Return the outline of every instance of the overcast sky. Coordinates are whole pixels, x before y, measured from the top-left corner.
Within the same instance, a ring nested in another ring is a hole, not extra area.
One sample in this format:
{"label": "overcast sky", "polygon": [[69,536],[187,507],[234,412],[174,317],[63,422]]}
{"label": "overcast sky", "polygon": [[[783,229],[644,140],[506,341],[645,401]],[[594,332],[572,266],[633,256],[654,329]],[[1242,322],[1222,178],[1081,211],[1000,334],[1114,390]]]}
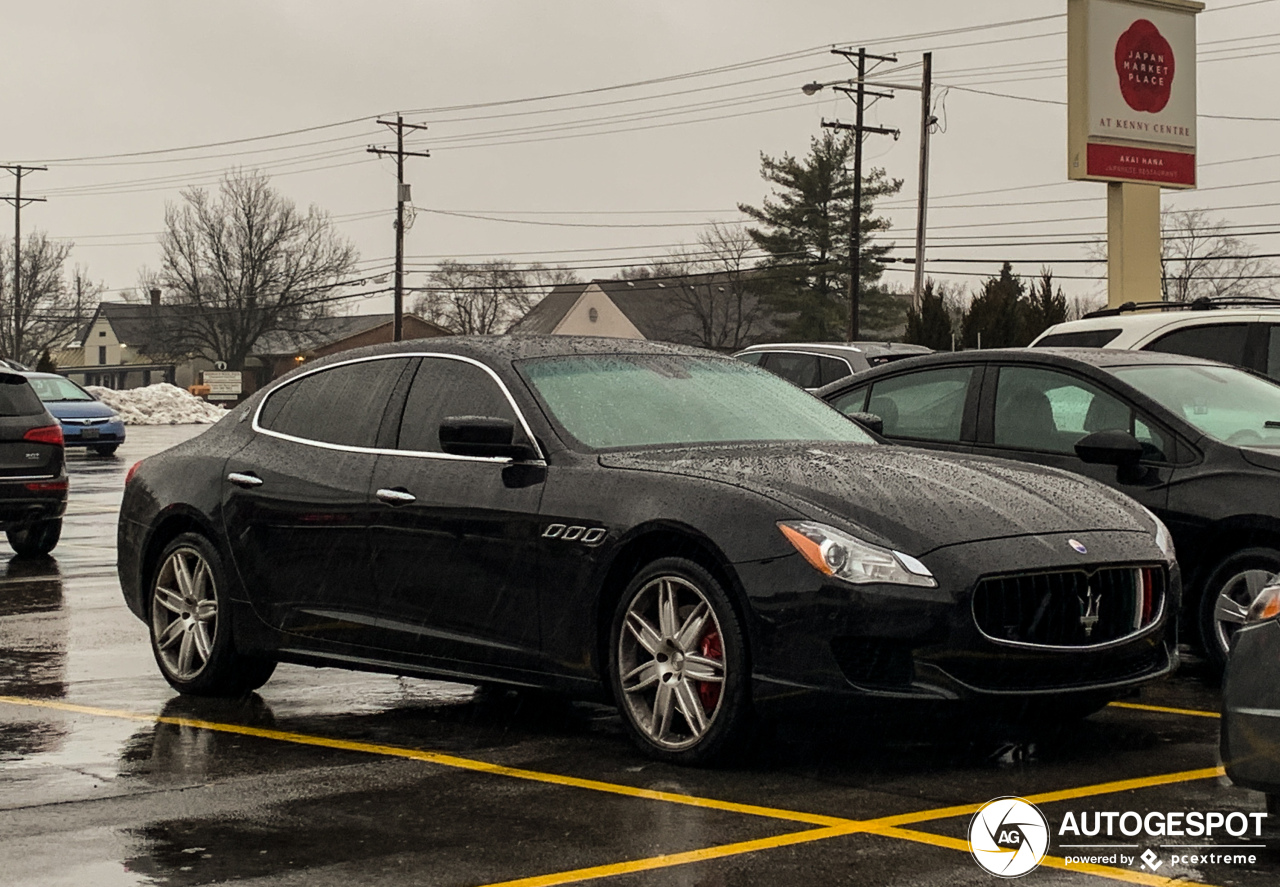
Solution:
{"label": "overcast sky", "polygon": [[[737,202],[759,203],[768,191],[759,176],[759,155],[803,154],[824,117],[852,119],[852,102],[827,90],[809,99],[798,88],[806,82],[852,76],[852,66],[829,51],[833,44],[899,57],[876,75],[918,83],[920,52],[933,50],[938,109],[946,129],[933,137],[930,214],[931,272],[973,285],[1008,257],[1027,275],[1048,260],[1073,293],[1101,292],[1098,267],[1076,262],[1087,254],[1076,241],[1102,236],[1105,226],[1105,185],[1065,182],[1065,0],[840,0],[646,0],[421,0],[417,2],[238,0],[204,3],[44,0],[6,8],[0,160],[49,166],[23,179],[23,194],[48,198],[23,210],[22,227],[75,241],[72,258],[113,291],[133,287],[143,266],[157,267],[164,208],[187,186],[213,187],[228,167],[259,168],[296,203],[324,208],[361,252],[363,272],[389,272],[393,254],[394,162],[365,152],[394,142],[374,118],[397,113],[430,128],[409,143],[433,156],[406,161],[417,219],[406,235],[410,287],[440,258],[502,257],[572,266],[586,279],[661,255],[710,220],[738,222]],[[1275,231],[1280,188],[1280,1],[1211,0],[1199,19],[1200,191],[1165,194],[1166,206],[1209,208],[1244,232]],[[869,135],[865,157],[905,181],[901,196],[882,205],[903,256],[913,249],[920,103],[918,93],[902,91],[872,108],[867,122],[903,130],[901,140]],[[1257,253],[1280,253],[1280,235],[1245,233]],[[387,310],[388,298],[364,299],[358,311]],[[886,277],[909,284],[909,267]],[[941,261],[960,258],[990,259],[978,265]],[[11,211],[0,236],[12,237]]]}

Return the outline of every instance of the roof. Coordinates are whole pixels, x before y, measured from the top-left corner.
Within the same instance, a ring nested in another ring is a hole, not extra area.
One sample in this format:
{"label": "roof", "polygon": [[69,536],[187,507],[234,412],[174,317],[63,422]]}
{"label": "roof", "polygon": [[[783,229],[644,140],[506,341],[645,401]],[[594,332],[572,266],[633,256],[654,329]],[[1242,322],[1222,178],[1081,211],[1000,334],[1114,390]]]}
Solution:
{"label": "roof", "polygon": [[262,335],[255,344],[254,353],[260,355],[292,354],[303,351],[309,351],[394,322],[394,315],[390,313],[318,317],[311,319],[293,330],[273,330]]}
{"label": "roof", "polygon": [[1037,339],[1060,333],[1091,330],[1115,329],[1144,334],[1172,325],[1188,325],[1241,322],[1264,314],[1274,318],[1280,317],[1280,310],[1268,307],[1252,308],[1224,308],[1205,311],[1175,311],[1148,313],[1127,313],[1098,316],[1060,323],[1047,328]]}
{"label": "roof", "polygon": [[851,377],[838,380],[814,392],[816,396],[822,397],[848,387],[853,379],[859,383],[902,371],[933,366],[950,366],[994,362],[1028,363],[1064,367],[1081,364],[1103,369],[1120,366],[1161,365],[1185,365],[1234,366],[1202,358],[1171,353],[1097,348],[1078,348],[1030,347],[1020,348],[968,350],[960,352],[938,352],[880,365]]}
{"label": "roof", "polygon": [[513,334],[551,334],[585,292],[590,284],[561,284],[556,286],[523,317],[512,326],[509,332]]}
{"label": "roof", "polygon": [[192,306],[163,305],[157,306],[146,303],[103,302],[98,305],[93,316],[80,334],[80,341],[87,342],[94,323],[101,317],[109,322],[116,337],[123,345],[136,346],[147,343],[154,339],[157,324],[169,322],[193,311]]}

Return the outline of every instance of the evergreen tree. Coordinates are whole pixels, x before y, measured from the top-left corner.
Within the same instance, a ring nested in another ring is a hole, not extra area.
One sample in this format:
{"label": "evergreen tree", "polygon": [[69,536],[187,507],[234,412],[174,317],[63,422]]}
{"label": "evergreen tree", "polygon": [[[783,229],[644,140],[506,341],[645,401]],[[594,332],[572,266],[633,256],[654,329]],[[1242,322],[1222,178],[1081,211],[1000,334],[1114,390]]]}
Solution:
{"label": "evergreen tree", "polygon": [[1013,273],[1011,263],[1005,261],[999,275],[988,279],[983,285],[982,292],[973,300],[962,324],[962,341],[966,348],[978,348],[978,335],[981,334],[981,347],[986,348],[1014,347],[1027,345],[1032,337],[1027,334],[1026,306],[1024,300],[1026,290],[1023,281]]}
{"label": "evergreen tree", "polygon": [[[788,333],[798,339],[818,341],[843,339],[847,328],[849,312],[848,271],[854,181],[849,170],[854,146],[852,135],[837,136],[829,129],[811,140],[810,153],[802,161],[785,153],[780,159],[761,154],[761,176],[774,187],[759,208],[739,203],[739,209],[759,224],[746,230],[756,245],[766,253],[760,280],[768,283],[767,295],[777,311],[791,316]],[[881,259],[889,248],[872,244],[872,235],[889,227],[889,221],[871,214],[876,200],[899,191],[902,180],[887,178],[884,169],[874,169],[864,178],[860,218],[861,240],[861,293],[876,308],[876,298],[872,296],[883,270]]]}
{"label": "evergreen tree", "polygon": [[35,368],[37,372],[53,373],[57,371],[57,366],[50,353],[49,349],[46,348],[42,353],[37,363]]}
{"label": "evergreen tree", "polygon": [[1026,320],[1026,333],[1029,342],[1050,326],[1067,321],[1068,308],[1066,296],[1060,286],[1054,289],[1052,268],[1042,267],[1039,279],[1032,284],[1027,305]]}
{"label": "evergreen tree", "polygon": [[931,278],[927,278],[921,294],[920,310],[908,309],[907,314],[905,339],[906,343],[922,345],[937,350],[949,350],[952,346],[953,326],[951,316],[947,306],[946,291]]}

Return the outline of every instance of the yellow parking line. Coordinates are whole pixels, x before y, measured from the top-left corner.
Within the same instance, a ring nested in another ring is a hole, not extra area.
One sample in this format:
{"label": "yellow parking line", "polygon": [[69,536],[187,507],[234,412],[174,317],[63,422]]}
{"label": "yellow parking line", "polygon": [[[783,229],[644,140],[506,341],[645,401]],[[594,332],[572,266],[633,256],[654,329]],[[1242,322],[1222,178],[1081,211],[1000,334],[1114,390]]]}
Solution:
{"label": "yellow parking line", "polygon": [[1153,712],[1214,719],[1218,719],[1222,716],[1217,712],[1142,704],[1113,701],[1108,705],[1112,707]]}
{"label": "yellow parking line", "polygon": [[[1092,864],[1067,864],[1065,859],[1046,855],[1039,865],[1060,870],[1089,874],[1109,879],[1157,887],[1173,884],[1195,887],[1210,887],[1200,882],[1177,879],[1145,872]],[[896,828],[875,832],[881,835],[969,853],[970,849],[968,842],[964,840],[917,831]]]}
{"label": "yellow parking line", "polygon": [[632,797],[821,826],[844,826],[852,821],[844,818],[705,798],[505,766],[463,757],[401,747],[376,744],[189,718],[150,715],[49,700],[26,699],[21,697],[0,696],[1,703],[143,722],[158,722],[312,746],[417,760],[454,768]]}
{"label": "yellow parking line", "polygon": [[851,826],[818,828],[761,839],[705,848],[697,850],[559,872],[491,884],[485,887],[548,887],[689,864],[821,840],[852,833],[857,827]]}

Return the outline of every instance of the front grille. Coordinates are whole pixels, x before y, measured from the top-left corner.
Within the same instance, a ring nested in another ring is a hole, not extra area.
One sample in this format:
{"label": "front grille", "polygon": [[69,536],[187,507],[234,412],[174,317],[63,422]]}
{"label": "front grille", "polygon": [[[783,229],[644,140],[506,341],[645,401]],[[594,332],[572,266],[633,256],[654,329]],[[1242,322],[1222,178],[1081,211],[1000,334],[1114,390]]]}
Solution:
{"label": "front grille", "polygon": [[1153,623],[1162,610],[1165,586],[1164,569],[1157,567],[1117,567],[1088,572],[1083,570],[1040,573],[982,579],[976,586],[972,601],[973,613],[979,629],[993,640],[1036,645],[1076,647],[1103,644],[1129,636]]}

